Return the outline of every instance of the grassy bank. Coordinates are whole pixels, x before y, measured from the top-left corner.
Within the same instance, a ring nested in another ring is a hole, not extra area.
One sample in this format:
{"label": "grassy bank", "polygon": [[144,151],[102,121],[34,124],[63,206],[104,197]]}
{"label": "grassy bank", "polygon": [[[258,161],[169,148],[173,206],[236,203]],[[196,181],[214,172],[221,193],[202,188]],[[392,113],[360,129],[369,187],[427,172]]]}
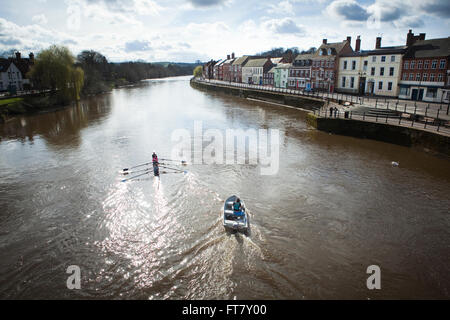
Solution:
{"label": "grassy bank", "polygon": [[8,117],[26,114],[30,114],[39,112],[63,106],[67,106],[71,102],[57,96],[53,94],[45,93],[47,94],[41,94],[24,97],[8,98],[4,99],[0,99],[0,122],[4,122]]}

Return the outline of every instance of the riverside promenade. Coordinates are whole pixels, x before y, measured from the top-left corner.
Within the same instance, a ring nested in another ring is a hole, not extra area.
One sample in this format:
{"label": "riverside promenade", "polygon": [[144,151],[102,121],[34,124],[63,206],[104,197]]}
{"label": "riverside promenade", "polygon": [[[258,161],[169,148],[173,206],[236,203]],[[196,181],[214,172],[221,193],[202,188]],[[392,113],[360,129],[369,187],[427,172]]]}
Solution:
{"label": "riverside promenade", "polygon": [[[321,92],[312,92],[301,90],[278,88],[266,86],[206,79],[195,79],[195,81],[209,85],[247,89],[265,92],[272,92],[298,96],[315,100],[321,100],[324,102],[322,107],[313,108],[312,112],[318,117],[333,118],[350,119],[369,122],[381,123],[408,128],[412,128],[431,132],[450,137],[450,117],[449,113],[450,105],[447,103],[433,103],[375,97],[349,95],[349,94]],[[334,109],[330,113],[330,108]]]}

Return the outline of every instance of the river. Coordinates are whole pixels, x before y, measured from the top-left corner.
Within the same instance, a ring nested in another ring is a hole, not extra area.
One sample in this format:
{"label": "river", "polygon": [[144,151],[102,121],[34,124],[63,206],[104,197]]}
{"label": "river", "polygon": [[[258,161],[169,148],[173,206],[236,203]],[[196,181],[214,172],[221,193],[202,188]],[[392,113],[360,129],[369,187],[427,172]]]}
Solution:
{"label": "river", "polygon": [[[308,127],[301,111],[218,94],[213,94],[190,88],[189,76],[145,81],[136,86],[116,89],[109,93],[85,99],[79,105],[52,112],[15,118],[0,126],[0,299],[353,299],[385,299],[450,298],[450,168],[448,160],[405,147],[374,141],[327,134]],[[275,175],[262,175],[258,164],[191,164],[182,168],[187,174],[162,174],[160,180],[149,175],[135,181],[122,182],[121,168],[148,161],[154,149],[163,158],[169,157],[176,142],[170,140],[175,129],[186,129],[192,132],[196,121],[201,121],[204,130],[212,128],[224,131],[231,128],[280,130],[279,169]],[[225,198],[235,193],[243,199],[250,214],[251,230],[249,235],[226,233],[221,222],[221,211]],[[381,273],[381,290],[369,290],[366,285],[369,265],[378,265]],[[81,289],[68,290],[66,283],[68,278],[67,267],[77,265],[81,272]],[[391,161],[398,161],[401,165],[393,167]]]}

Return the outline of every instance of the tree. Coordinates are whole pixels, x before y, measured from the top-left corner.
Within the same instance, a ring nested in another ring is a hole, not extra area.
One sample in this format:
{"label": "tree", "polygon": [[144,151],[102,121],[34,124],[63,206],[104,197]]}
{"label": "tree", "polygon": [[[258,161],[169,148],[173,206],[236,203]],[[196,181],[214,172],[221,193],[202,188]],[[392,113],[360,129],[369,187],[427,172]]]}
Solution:
{"label": "tree", "polygon": [[37,57],[35,63],[29,72],[29,76],[38,87],[50,89],[64,101],[71,100],[76,100],[80,98],[79,94],[83,86],[84,80],[84,73],[82,69],[74,65],[75,59],[67,47],[52,45],[47,49],[40,52]]}
{"label": "tree", "polygon": [[203,69],[202,66],[198,66],[194,69],[193,73],[194,77],[198,78],[202,77],[203,73]]}

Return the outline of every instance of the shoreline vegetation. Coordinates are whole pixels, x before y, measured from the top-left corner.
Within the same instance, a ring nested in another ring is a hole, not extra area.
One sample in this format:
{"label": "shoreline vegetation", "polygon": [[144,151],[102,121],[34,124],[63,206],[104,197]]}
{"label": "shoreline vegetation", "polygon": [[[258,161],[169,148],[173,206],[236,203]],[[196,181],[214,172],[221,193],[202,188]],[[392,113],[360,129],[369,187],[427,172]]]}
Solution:
{"label": "shoreline vegetation", "polygon": [[[141,61],[113,63],[108,61],[101,53],[90,50],[83,51],[75,58],[66,47],[52,46],[38,54],[36,61],[27,75],[34,85],[33,89],[41,92],[18,97],[10,97],[0,98],[0,123],[5,122],[9,117],[54,110],[68,106],[78,101],[82,98],[112,91],[113,89],[136,84],[145,79],[153,79],[176,76],[192,75],[194,70],[199,64],[191,63],[172,63],[168,62],[150,63]],[[66,88],[61,91],[61,87]]]}

